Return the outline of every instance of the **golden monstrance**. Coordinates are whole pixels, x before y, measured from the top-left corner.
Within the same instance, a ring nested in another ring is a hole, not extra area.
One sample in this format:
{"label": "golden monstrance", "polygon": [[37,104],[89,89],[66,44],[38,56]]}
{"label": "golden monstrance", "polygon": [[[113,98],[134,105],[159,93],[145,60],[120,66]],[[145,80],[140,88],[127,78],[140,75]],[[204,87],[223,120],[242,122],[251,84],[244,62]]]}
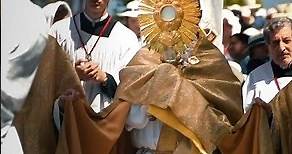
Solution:
{"label": "golden monstrance", "polygon": [[193,47],[195,42],[199,40],[200,29],[198,25],[200,21],[201,15],[200,5],[198,0],[143,0],[140,4],[140,15],[138,16],[141,29],[142,35],[145,39],[145,42],[150,50],[158,52],[162,55],[162,59],[166,62],[170,63],[174,63],[181,59],[188,49]]}

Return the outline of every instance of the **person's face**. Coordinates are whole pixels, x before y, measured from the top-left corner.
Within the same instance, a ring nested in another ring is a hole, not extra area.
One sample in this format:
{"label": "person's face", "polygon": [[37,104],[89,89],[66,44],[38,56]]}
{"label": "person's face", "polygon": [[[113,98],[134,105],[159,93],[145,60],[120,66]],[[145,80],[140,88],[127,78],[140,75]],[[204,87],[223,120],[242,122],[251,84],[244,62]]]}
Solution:
{"label": "person's face", "polygon": [[236,37],[231,37],[229,48],[228,51],[229,49],[230,56],[236,60],[240,61],[243,57],[244,59],[245,54],[245,50],[247,46],[247,45],[243,43]]}
{"label": "person's face", "polygon": [[270,55],[272,59],[275,63],[283,68],[287,68],[289,64],[292,60],[292,31],[290,26],[286,26],[270,34],[270,41],[268,44]]}
{"label": "person's face", "polygon": [[259,44],[252,48],[250,52],[254,53],[252,54],[254,55],[250,58],[253,59],[259,59],[257,60],[266,59],[269,55],[268,48],[266,44]]}
{"label": "person's face", "polygon": [[139,23],[137,18],[135,17],[128,17],[127,22],[129,30],[130,29],[135,33],[138,38],[142,37],[141,36]]}
{"label": "person's face", "polygon": [[229,43],[228,42],[228,41],[232,34],[232,25],[228,23],[228,21],[229,20],[225,19],[223,21],[223,44]]}
{"label": "person's face", "polygon": [[107,7],[109,0],[86,0],[86,8],[85,6],[86,10],[87,10],[91,12],[93,12],[97,14],[103,14],[103,13]]}
{"label": "person's face", "polygon": [[248,17],[244,17],[242,16],[241,18],[244,25],[250,25],[249,22],[250,18]]}

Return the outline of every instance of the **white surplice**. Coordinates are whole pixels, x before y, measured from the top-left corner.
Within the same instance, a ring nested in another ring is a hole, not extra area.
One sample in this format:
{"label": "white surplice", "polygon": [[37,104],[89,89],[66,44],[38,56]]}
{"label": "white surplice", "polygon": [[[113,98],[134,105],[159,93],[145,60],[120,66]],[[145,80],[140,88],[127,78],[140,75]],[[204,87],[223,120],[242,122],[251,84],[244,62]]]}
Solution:
{"label": "white surplice", "polygon": [[[100,38],[91,55],[92,57],[92,61],[98,64],[103,71],[113,76],[114,79],[117,84],[119,83],[119,71],[126,66],[139,49],[139,44],[135,34],[131,30],[127,28],[119,22],[116,22],[108,37],[100,37]],[[81,29],[80,20],[80,14],[75,16],[75,20],[77,25],[77,30],[74,24],[73,18],[67,18],[55,23],[50,30],[49,34],[57,39],[57,41],[60,45],[69,55],[73,64],[79,59],[85,59],[85,52],[82,46],[82,44],[77,31],[78,30],[81,36],[82,40],[85,44],[85,47],[88,52],[92,49],[94,44],[98,38],[98,36],[89,34]],[[92,81],[87,81],[82,83],[89,102],[91,103],[91,106],[94,111],[98,112],[109,105],[112,99],[105,93],[101,90],[101,86],[97,83]],[[108,15],[106,13],[100,20],[106,19]]]}
{"label": "white surplice", "polygon": [[126,129],[131,132],[131,137],[133,145],[137,148],[146,148],[150,149],[155,150],[157,146],[159,138],[162,125],[162,122],[157,119],[153,121],[150,121],[149,118],[147,111],[147,106],[143,105],[136,105],[136,104],[131,106],[131,109],[129,113],[126,125]]}
{"label": "white surplice", "polygon": [[[264,102],[269,103],[275,96],[279,91],[275,81],[274,75],[271,64],[271,61],[268,62],[260,66],[250,73],[247,78],[244,84],[242,89],[243,103],[244,112],[245,112],[250,109],[254,99],[255,98],[260,97]],[[292,79],[292,77],[282,77],[275,80],[277,80],[278,81],[280,89],[284,88]]]}

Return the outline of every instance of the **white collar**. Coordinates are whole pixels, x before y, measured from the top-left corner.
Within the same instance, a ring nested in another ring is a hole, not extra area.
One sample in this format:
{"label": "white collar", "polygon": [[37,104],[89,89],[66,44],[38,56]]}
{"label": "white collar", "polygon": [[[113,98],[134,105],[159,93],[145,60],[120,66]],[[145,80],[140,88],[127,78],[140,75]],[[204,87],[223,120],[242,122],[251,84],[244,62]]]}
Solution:
{"label": "white collar", "polygon": [[107,14],[109,13],[106,13],[98,19],[96,20],[94,20],[86,14],[85,10],[84,13],[84,14],[87,19],[91,22],[93,26],[98,22],[105,20],[109,15]]}

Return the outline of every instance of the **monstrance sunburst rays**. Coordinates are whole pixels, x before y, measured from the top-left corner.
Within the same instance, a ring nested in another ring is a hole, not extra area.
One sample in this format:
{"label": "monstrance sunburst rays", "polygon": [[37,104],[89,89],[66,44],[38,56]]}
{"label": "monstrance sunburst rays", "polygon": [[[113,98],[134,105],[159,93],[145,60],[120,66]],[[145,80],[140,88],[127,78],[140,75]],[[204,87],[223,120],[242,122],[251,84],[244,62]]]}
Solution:
{"label": "monstrance sunburst rays", "polygon": [[199,0],[143,0],[140,4],[140,10],[139,21],[142,35],[145,37],[145,41],[149,48],[158,52],[161,53],[168,48],[172,48],[176,53],[182,54],[192,41],[196,39],[196,35],[199,30],[198,25],[200,21],[201,15]]}

